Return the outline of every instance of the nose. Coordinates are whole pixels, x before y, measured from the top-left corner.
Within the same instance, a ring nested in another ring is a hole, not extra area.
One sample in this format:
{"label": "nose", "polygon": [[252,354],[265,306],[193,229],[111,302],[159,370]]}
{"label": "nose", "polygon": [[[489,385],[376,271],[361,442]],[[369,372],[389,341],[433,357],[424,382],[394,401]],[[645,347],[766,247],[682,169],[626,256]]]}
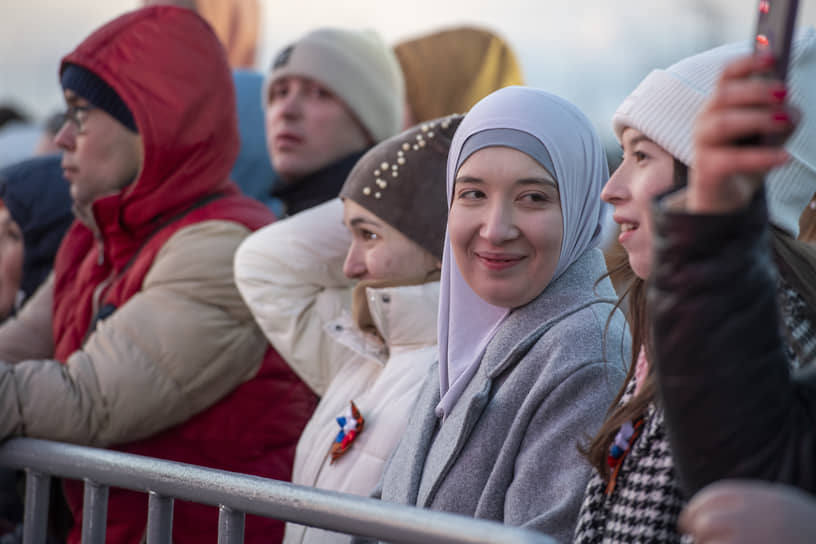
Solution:
{"label": "nose", "polygon": [[513,206],[511,202],[504,202],[497,199],[488,207],[486,216],[480,230],[480,235],[494,245],[500,245],[519,236],[519,230],[515,223],[515,216]]}
{"label": "nose", "polygon": [[70,151],[74,149],[76,141],[76,127],[70,122],[66,121],[55,135],[53,141],[56,146],[61,149]]}
{"label": "nose", "polygon": [[625,201],[630,198],[627,181],[628,177],[628,171],[622,163],[615,171],[609,179],[602,190],[601,197],[603,201],[614,205]]}
{"label": "nose", "polygon": [[300,118],[302,111],[302,93],[297,89],[292,89],[284,96],[276,99],[276,105],[280,115],[288,119]]}
{"label": "nose", "polygon": [[355,279],[363,277],[367,271],[365,261],[363,257],[361,249],[356,241],[353,241],[349,249],[344,263],[343,270],[345,276],[352,279]]}

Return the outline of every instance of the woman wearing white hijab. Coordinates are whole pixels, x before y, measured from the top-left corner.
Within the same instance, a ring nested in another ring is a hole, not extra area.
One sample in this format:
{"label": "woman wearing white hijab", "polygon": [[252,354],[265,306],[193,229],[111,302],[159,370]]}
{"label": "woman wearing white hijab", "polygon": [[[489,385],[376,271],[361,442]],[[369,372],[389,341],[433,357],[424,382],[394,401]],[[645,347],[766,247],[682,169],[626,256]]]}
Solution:
{"label": "woman wearing white hijab", "polygon": [[599,427],[623,377],[630,344],[623,316],[614,307],[615,293],[607,277],[602,253],[595,246],[600,234],[602,207],[599,193],[608,176],[604,151],[589,121],[574,105],[541,90],[510,86],[486,97],[466,115],[452,141],[447,168],[449,215],[442,270],[439,322],[439,364],[431,369],[407,429],[381,480],[381,499],[535,528],[563,541],[570,539],[590,470],[577,445]]}

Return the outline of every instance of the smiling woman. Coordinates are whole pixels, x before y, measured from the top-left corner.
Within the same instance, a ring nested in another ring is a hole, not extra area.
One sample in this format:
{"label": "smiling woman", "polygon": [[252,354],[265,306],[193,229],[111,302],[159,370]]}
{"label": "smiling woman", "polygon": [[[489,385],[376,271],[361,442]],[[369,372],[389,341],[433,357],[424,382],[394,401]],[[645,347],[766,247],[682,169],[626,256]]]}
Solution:
{"label": "smiling woman", "polygon": [[449,214],[440,293],[438,366],[432,367],[404,436],[383,474],[381,499],[538,529],[564,542],[570,539],[590,469],[576,447],[582,436],[600,425],[616,384],[622,383],[629,344],[623,316],[613,308],[614,291],[608,279],[599,280],[606,271],[597,243],[601,214],[600,189],[608,176],[603,149],[588,120],[575,106],[547,92],[521,87],[509,87],[493,93],[474,106],[457,130],[448,159],[447,184]]}

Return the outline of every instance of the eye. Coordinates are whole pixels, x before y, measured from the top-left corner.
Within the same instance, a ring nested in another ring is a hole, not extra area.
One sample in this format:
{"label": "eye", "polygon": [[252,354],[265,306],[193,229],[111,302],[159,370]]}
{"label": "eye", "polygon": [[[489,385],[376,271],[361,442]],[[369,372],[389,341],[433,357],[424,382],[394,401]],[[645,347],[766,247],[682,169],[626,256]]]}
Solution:
{"label": "eye", "polygon": [[642,151],[638,150],[637,150],[632,153],[632,155],[637,163],[639,163],[649,158],[647,154]]}
{"label": "eye", "polygon": [[539,204],[546,203],[551,201],[551,197],[545,193],[539,192],[527,192],[529,193],[524,193],[519,196],[519,200],[520,200],[526,203],[535,204]]}
{"label": "eye", "polygon": [[288,85],[277,84],[279,85],[274,85],[270,88],[269,95],[269,100],[270,102],[274,100],[284,98],[288,93]]}
{"label": "eye", "polygon": [[462,189],[457,195],[457,199],[462,200],[476,200],[485,198],[486,196],[484,192],[480,190],[474,189]]}
{"label": "eye", "polygon": [[377,240],[380,238],[379,235],[366,229],[361,229],[360,231],[360,235],[364,240],[368,241]]}

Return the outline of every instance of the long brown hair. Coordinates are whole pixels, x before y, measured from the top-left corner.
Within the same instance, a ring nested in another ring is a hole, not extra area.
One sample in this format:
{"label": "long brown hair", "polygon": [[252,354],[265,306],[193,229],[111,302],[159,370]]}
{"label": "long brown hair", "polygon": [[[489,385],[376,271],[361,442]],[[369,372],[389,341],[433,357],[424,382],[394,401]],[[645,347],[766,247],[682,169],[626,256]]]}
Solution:
{"label": "long brown hair", "polygon": [[[637,277],[631,267],[626,252],[621,252],[618,263],[609,268],[608,276],[627,280],[627,285],[616,304],[616,309],[624,307],[632,337],[632,350],[629,368],[623,385],[610,408],[606,419],[596,435],[586,447],[580,449],[604,480],[608,480],[610,472],[607,462],[608,451],[620,427],[627,421],[633,421],[644,415],[648,407],[655,397],[656,387],[651,369],[637,394],[624,404],[620,402],[635,373],[639,352],[642,346],[648,360],[651,350],[651,341],[648,335],[649,320],[646,305],[646,281]],[[685,186],[687,182],[688,170],[685,164],[675,159],[673,171],[673,189]]]}

